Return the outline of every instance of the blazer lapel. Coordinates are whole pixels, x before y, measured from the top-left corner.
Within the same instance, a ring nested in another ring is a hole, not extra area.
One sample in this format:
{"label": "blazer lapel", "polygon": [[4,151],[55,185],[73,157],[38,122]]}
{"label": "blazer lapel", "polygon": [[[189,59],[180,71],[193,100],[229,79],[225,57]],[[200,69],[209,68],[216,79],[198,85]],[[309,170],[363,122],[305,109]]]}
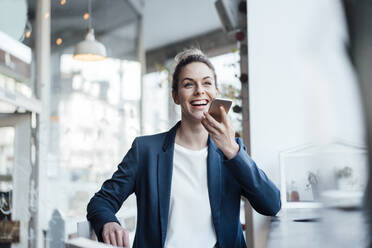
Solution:
{"label": "blazer lapel", "polygon": [[208,186],[209,197],[213,221],[218,241],[218,237],[221,237],[220,232],[220,224],[219,226],[220,219],[220,215],[221,193],[221,156],[217,147],[209,135],[208,144],[207,172]]}
{"label": "blazer lapel", "polygon": [[162,243],[161,247],[164,247],[168,222],[169,208],[170,202],[171,186],[173,165],[174,145],[176,132],[180,124],[180,121],[167,133],[163,146],[162,151],[158,155],[158,176],[157,174],[158,192],[159,206]]}

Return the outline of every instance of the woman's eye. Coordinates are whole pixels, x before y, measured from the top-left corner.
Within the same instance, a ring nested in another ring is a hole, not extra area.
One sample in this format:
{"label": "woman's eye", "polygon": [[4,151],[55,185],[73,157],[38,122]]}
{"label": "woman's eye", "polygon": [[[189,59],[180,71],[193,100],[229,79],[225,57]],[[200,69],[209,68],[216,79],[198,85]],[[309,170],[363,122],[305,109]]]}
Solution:
{"label": "woman's eye", "polygon": [[205,82],[203,83],[207,85],[212,85],[212,83],[208,81],[207,81]]}
{"label": "woman's eye", "polygon": [[192,86],[192,83],[188,82],[190,83],[185,83],[184,86],[185,87],[187,88]]}

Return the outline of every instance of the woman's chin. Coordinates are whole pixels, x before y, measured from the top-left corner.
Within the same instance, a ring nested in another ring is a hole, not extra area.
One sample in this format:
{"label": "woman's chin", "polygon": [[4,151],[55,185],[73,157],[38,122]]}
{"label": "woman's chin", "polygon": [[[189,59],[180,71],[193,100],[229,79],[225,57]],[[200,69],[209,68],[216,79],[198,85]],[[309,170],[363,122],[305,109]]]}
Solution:
{"label": "woman's chin", "polygon": [[189,115],[187,119],[192,120],[190,121],[201,122],[203,118],[203,112],[199,113],[197,113],[190,115]]}
{"label": "woman's chin", "polygon": [[203,112],[197,114],[193,117],[197,120],[200,121],[202,121],[203,117]]}

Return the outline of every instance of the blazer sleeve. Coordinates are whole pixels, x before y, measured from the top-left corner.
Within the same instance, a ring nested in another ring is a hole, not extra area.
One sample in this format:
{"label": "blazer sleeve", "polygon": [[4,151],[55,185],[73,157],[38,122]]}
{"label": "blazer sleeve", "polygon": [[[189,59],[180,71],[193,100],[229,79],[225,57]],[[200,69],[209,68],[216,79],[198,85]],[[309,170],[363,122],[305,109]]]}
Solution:
{"label": "blazer sleeve", "polygon": [[229,160],[225,159],[224,163],[241,186],[242,190],[242,195],[248,199],[252,206],[258,213],[269,216],[275,216],[281,207],[280,191],[270,179],[266,175],[262,170],[258,168],[255,162],[251,159],[246,151],[246,148],[239,137],[236,140],[240,147],[238,154],[233,158]]}
{"label": "blazer sleeve", "polygon": [[122,160],[112,178],[104,182],[101,188],[91,199],[87,207],[87,219],[91,224],[97,236],[99,241],[102,241],[102,230],[105,223],[112,222],[116,222],[120,224],[118,220],[115,216],[116,213],[120,208],[126,198],[135,191],[136,177],[139,160],[137,144],[137,137],[133,142],[131,148]]}

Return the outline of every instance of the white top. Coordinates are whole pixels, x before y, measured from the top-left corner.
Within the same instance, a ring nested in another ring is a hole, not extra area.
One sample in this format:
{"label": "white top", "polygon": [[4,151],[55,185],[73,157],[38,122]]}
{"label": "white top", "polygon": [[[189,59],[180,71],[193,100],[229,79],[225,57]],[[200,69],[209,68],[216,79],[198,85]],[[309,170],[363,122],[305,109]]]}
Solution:
{"label": "white top", "polygon": [[166,238],[165,244],[165,248],[177,248],[181,247],[204,248],[211,248],[215,246],[217,240],[214,227],[212,222],[212,218],[208,192],[207,179],[207,164],[208,146],[201,150],[191,150],[175,144],[173,166],[169,214]]}

